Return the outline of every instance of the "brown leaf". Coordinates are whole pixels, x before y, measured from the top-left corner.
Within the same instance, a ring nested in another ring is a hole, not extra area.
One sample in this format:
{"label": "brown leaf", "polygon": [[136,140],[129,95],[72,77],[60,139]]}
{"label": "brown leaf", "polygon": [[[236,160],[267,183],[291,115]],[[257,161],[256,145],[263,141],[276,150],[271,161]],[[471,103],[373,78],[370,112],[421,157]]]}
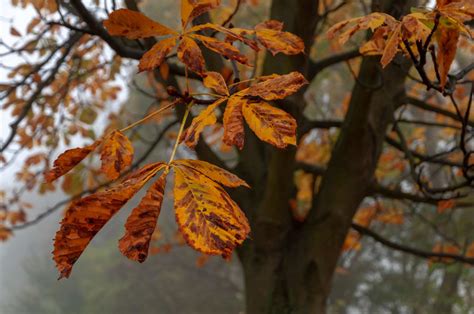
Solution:
{"label": "brown leaf", "polygon": [[97,141],[92,144],[82,148],[76,148],[67,150],[63,153],[54,161],[54,165],[52,169],[45,174],[45,181],[49,183],[53,181],[67,173],[89,155],[101,142]]}
{"label": "brown leaf", "polygon": [[162,204],[166,182],[167,170],[151,186],[136,208],[134,208],[127,220],[125,225],[126,231],[125,235],[119,240],[119,249],[129,259],[137,261],[141,263],[145,261],[148,255],[149,251],[150,242],[156,227]]}
{"label": "brown leaf", "polygon": [[145,71],[150,71],[156,68],[161,66],[166,57],[176,44],[176,37],[173,37],[162,40],[157,43],[149,50],[144,54],[140,60],[138,67],[140,72]]}
{"label": "brown leaf", "polygon": [[104,26],[112,36],[124,36],[130,39],[146,38],[148,37],[170,35],[176,35],[177,33],[173,30],[161,24],[150,19],[141,13],[139,12],[126,9],[121,9],[114,11],[110,14],[108,19],[104,21]]}
{"label": "brown leaf", "polygon": [[200,172],[192,168],[175,165],[175,185],[174,189],[175,203],[174,203],[176,218],[179,228],[188,245],[205,254],[218,255],[225,257],[229,257],[235,247],[241,244],[246,238],[250,230],[247,219],[238,206],[230,197],[224,189],[216,183]]}
{"label": "brown leaf", "polygon": [[60,230],[56,234],[54,245],[53,258],[60,273],[60,278],[69,277],[74,264],[92,239],[119,209],[161,169],[165,166],[163,163],[154,163],[146,166],[128,176],[123,182],[112,188],[90,195],[79,200],[73,201],[67,210],[65,216],[61,222]]}
{"label": "brown leaf", "polygon": [[242,110],[242,98],[238,96],[232,96],[229,100],[225,109],[223,119],[224,130],[223,141],[226,144],[230,146],[235,145],[241,150],[244,145],[244,128]]}
{"label": "brown leaf", "polygon": [[195,34],[189,36],[201,41],[207,48],[218,53],[226,58],[233,60],[246,65],[250,65],[246,56],[240,53],[240,51],[230,43],[221,41],[214,38]]}
{"label": "brown leaf", "polygon": [[205,63],[204,58],[200,49],[196,42],[192,39],[187,36],[183,36],[183,37],[178,47],[178,58],[191,70],[199,74],[203,74],[205,71]]}
{"label": "brown leaf", "polygon": [[239,92],[239,96],[240,95],[244,94],[248,96],[257,96],[263,99],[270,101],[272,100],[283,99],[297,92],[300,88],[308,83],[302,74],[298,72],[292,72],[285,75],[277,76],[256,84],[252,86],[246,90]]}
{"label": "brown leaf", "polygon": [[251,103],[247,99],[243,99],[244,101],[242,109],[242,112],[248,125],[261,140],[269,143],[279,148],[285,148],[288,144],[292,145],[296,145],[296,129],[297,125],[295,119],[283,110],[276,108],[264,102]]}
{"label": "brown leaf", "polygon": [[102,160],[101,170],[109,179],[113,180],[119,177],[122,171],[131,165],[133,158],[134,150],[132,144],[127,137],[117,130],[115,130],[108,135],[104,140],[103,146],[101,154],[101,162]]}
{"label": "brown leaf", "polygon": [[221,74],[217,72],[206,72],[204,78],[203,82],[204,86],[213,90],[218,94],[220,95],[224,95],[229,96],[229,92],[225,81]]}
{"label": "brown leaf", "polygon": [[212,125],[216,123],[217,119],[215,112],[215,109],[227,99],[221,98],[209,106],[205,109],[195,118],[193,120],[191,124],[183,134],[182,138],[186,145],[193,149],[197,145],[200,135],[206,126]]}
{"label": "brown leaf", "polygon": [[225,170],[207,162],[199,160],[191,160],[188,159],[184,160],[178,160],[173,162],[174,165],[183,166],[191,168],[197,171],[206,176],[210,179],[225,186],[233,188],[237,187],[242,186],[249,188],[248,184],[237,176]]}

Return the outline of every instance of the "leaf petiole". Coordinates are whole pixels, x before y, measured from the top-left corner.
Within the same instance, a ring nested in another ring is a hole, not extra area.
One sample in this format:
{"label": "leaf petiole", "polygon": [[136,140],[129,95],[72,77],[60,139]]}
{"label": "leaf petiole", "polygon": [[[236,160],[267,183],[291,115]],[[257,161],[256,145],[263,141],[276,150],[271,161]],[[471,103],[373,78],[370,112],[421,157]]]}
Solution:
{"label": "leaf petiole", "polygon": [[170,159],[168,163],[168,168],[174,159],[178,146],[180,142],[180,139],[184,130],[184,126],[185,126],[188,115],[189,115],[190,109],[194,103],[191,101],[187,106],[182,120],[178,134],[173,149]]}

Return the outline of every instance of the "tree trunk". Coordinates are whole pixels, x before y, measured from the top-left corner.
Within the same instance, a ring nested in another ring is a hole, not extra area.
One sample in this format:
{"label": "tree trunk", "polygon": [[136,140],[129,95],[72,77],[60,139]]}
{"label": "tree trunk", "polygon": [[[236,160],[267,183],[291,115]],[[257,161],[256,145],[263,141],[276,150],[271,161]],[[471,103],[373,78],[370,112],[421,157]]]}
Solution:
{"label": "tree trunk", "polygon": [[[377,58],[364,58],[345,121],[308,219],[302,225],[293,221],[290,213],[289,202],[293,189],[293,174],[295,166],[295,149],[277,150],[260,143],[247,131],[246,146],[241,154],[237,172],[252,185],[253,191],[239,191],[233,195],[249,217],[252,229],[251,237],[239,251],[239,256],[243,266],[246,286],[247,313],[325,313],[332,278],[343,243],[350,226],[353,216],[371,185],[386,131],[395,107],[404,95],[404,83],[407,69],[403,61],[382,70]],[[311,46],[315,28],[320,16],[316,14],[319,2],[312,0],[273,0],[270,18],[283,21],[287,30],[300,36],[305,42],[307,48]],[[285,73],[293,71],[307,72],[307,56],[300,56],[267,58],[264,65],[264,74]],[[414,1],[381,0],[376,3],[378,9],[396,16],[407,12]],[[292,114],[298,121],[302,120],[304,102],[303,95],[299,94],[279,105]]]}

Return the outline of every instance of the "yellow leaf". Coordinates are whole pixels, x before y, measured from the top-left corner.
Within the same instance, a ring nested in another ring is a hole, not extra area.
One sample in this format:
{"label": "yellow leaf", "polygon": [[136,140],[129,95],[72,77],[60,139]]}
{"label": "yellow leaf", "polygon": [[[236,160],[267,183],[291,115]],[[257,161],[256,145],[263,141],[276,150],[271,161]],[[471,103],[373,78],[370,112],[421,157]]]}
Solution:
{"label": "yellow leaf", "polygon": [[292,145],[296,145],[296,129],[297,125],[295,120],[287,113],[264,102],[251,103],[247,100],[243,99],[244,103],[242,109],[243,115],[249,126],[261,140],[265,141],[279,148],[285,148],[288,144]]}
{"label": "yellow leaf", "polygon": [[140,60],[138,68],[140,72],[145,71],[150,71],[156,68],[161,66],[166,57],[176,44],[176,37],[172,37],[163,40],[157,43],[148,51],[144,54]]}
{"label": "yellow leaf", "polygon": [[126,233],[119,241],[119,249],[124,255],[131,259],[141,263],[145,261],[148,255],[150,243],[156,227],[158,218],[160,213],[163,199],[166,182],[167,170],[151,186],[138,205],[138,206],[133,209],[125,224]]}
{"label": "yellow leaf", "polygon": [[182,166],[194,169],[204,175],[216,182],[221,184],[225,186],[234,188],[236,187],[243,186],[249,188],[248,184],[237,176],[225,170],[207,162],[199,160],[178,160],[172,163],[175,165]]}
{"label": "yellow leaf", "polygon": [[217,72],[206,72],[203,82],[204,86],[205,86],[213,90],[217,93],[221,95],[225,95],[228,96],[229,92],[225,81],[221,74]]}
{"label": "yellow leaf", "polygon": [[175,185],[174,190],[176,219],[182,234],[188,244],[195,249],[205,254],[218,255],[225,257],[229,257],[235,247],[243,243],[247,236],[250,230],[248,222],[244,214],[223,188],[213,181],[198,171],[191,168],[176,166],[174,167],[175,173]]}
{"label": "yellow leaf", "polygon": [[101,154],[101,162],[102,160],[101,170],[108,178],[112,180],[117,178],[121,175],[119,174],[132,163],[134,150],[132,144],[126,136],[119,131],[115,130],[107,136],[104,140],[103,146]]}
{"label": "yellow leaf", "polygon": [[110,189],[95,193],[79,200],[73,201],[67,210],[65,216],[61,222],[60,230],[56,234],[54,245],[53,258],[60,273],[60,278],[69,277],[74,264],[92,239],[121,207],[157,173],[161,169],[165,166],[163,163],[155,163],[146,166],[128,176],[122,183]]}
{"label": "yellow leaf", "polygon": [[146,38],[148,37],[170,35],[176,35],[177,33],[173,30],[161,24],[150,19],[144,15],[138,12],[126,9],[121,9],[114,11],[110,14],[108,19],[104,21],[104,25],[110,34],[116,36],[124,36],[130,39]]}

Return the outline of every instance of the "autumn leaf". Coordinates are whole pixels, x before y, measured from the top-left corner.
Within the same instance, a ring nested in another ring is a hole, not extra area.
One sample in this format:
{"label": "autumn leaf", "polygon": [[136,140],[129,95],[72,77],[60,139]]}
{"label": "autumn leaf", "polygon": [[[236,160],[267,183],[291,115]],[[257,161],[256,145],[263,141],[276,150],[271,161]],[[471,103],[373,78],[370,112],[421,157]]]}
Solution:
{"label": "autumn leaf", "polygon": [[225,109],[223,119],[224,129],[223,142],[229,146],[236,145],[240,150],[243,149],[244,143],[244,129],[242,109],[242,105],[243,103],[242,98],[234,96],[230,98]]}
{"label": "autumn leaf", "polygon": [[249,188],[248,184],[237,176],[225,170],[207,162],[199,160],[177,160],[172,164],[176,165],[188,167],[193,169],[208,177],[214,181],[228,187],[235,188],[241,186]]}
{"label": "autumn leaf", "polygon": [[283,27],[283,23],[274,20],[270,20],[259,24],[255,27],[257,37],[260,43],[275,56],[278,53],[283,53],[287,55],[295,55],[304,52],[305,47],[304,43],[301,38],[291,33],[282,31]]}
{"label": "autumn leaf", "polygon": [[207,72],[205,73],[203,82],[204,86],[213,90],[218,94],[220,95],[224,95],[228,96],[230,95],[225,81],[221,74],[217,72]]}
{"label": "autumn leaf", "polygon": [[123,170],[132,164],[134,150],[132,144],[128,138],[119,131],[115,130],[108,135],[104,140],[101,155],[101,162],[102,160],[101,170],[107,177],[112,180],[118,178]]}
{"label": "autumn leaf", "polygon": [[264,102],[251,102],[248,100],[244,99],[243,102],[242,112],[248,125],[261,140],[269,143],[279,148],[284,148],[288,145],[296,145],[296,130],[297,124],[293,117],[284,111],[274,107]]}
{"label": "autumn leaf", "polygon": [[67,150],[58,157],[54,162],[53,169],[45,173],[45,181],[49,183],[53,181],[67,173],[89,155],[101,142],[97,141],[92,144],[85,147],[80,148],[76,148]]}
{"label": "autumn leaf", "polygon": [[233,60],[246,65],[251,65],[248,63],[248,59],[245,55],[241,54],[239,50],[230,43],[218,40],[214,38],[200,35],[194,34],[189,36],[197,40],[201,41],[204,46],[228,59]]}
{"label": "autumn leaf", "polygon": [[222,98],[217,100],[217,101],[210,105],[197,116],[193,120],[191,124],[183,134],[182,140],[191,148],[193,148],[197,145],[200,135],[206,126],[212,125],[216,123],[217,119],[215,112],[216,108],[226,100],[225,98]]}
{"label": "autumn leaf", "polygon": [[181,20],[183,29],[195,18],[219,6],[221,1],[219,0],[181,0]]}
{"label": "autumn leaf", "polygon": [[158,42],[148,51],[144,54],[139,63],[139,72],[146,71],[150,71],[156,68],[161,66],[165,60],[166,57],[175,46],[176,44],[176,37],[171,37]]}
{"label": "autumn leaf", "polygon": [[119,249],[126,257],[141,263],[145,261],[148,255],[150,243],[157,224],[157,220],[161,209],[166,182],[167,170],[150,187],[138,205],[138,206],[133,209],[125,224],[126,233],[119,241]]}
{"label": "autumn leaf", "polygon": [[201,51],[199,47],[195,41],[189,37],[185,36],[184,35],[178,47],[178,52],[177,50],[178,57],[186,66],[194,72],[202,75],[205,71],[205,63],[204,58]]}
{"label": "autumn leaf", "polygon": [[246,238],[250,230],[248,222],[245,216],[237,205],[230,197],[222,187],[208,177],[195,169],[178,164],[173,165],[175,173],[175,185],[174,189],[175,203],[174,205],[176,218],[179,228],[188,245],[205,254],[218,255],[225,257],[229,257],[235,247],[241,244]]}
{"label": "autumn leaf", "polygon": [[146,38],[148,37],[170,35],[176,35],[177,32],[161,24],[150,19],[141,13],[136,11],[125,9],[121,9],[114,11],[110,14],[108,19],[104,21],[104,26],[111,35],[116,36],[123,36],[132,39]]}
{"label": "autumn leaf", "polygon": [[396,55],[398,51],[398,47],[401,41],[400,32],[401,34],[401,25],[400,23],[390,35],[385,48],[382,55],[381,60],[382,67],[386,67],[393,59]]}
{"label": "autumn leaf", "polygon": [[124,181],[112,188],[102,191],[96,193],[72,202],[66,212],[65,216],[61,222],[61,226],[55,237],[54,244],[53,258],[60,273],[60,278],[69,277],[74,264],[92,239],[119,209],[159,171],[166,165],[160,162],[148,165],[129,175]]}
{"label": "autumn leaf", "polygon": [[257,96],[265,100],[269,101],[274,100],[283,99],[297,92],[300,88],[308,83],[302,74],[298,72],[292,72],[285,75],[280,75],[256,84],[243,91],[239,92],[239,95],[253,96],[255,97]]}

